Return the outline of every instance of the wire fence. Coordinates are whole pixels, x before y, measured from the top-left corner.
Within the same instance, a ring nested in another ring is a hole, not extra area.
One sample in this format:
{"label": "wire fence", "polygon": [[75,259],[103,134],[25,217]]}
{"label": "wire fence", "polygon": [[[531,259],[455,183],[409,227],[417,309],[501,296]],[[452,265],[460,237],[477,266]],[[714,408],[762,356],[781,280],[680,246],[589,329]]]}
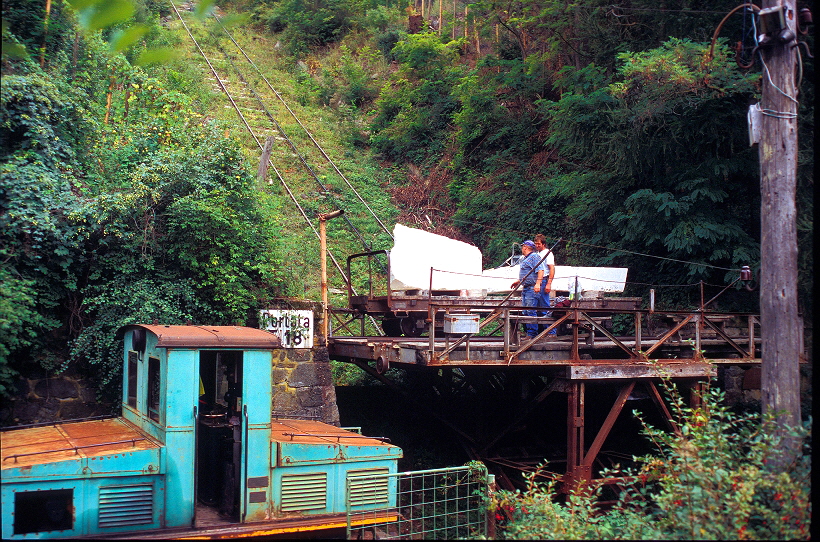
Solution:
{"label": "wire fence", "polygon": [[361,540],[390,539],[421,540],[440,540],[473,537],[483,537],[487,535],[488,474],[486,466],[475,461],[468,466],[397,473],[368,474],[348,477],[346,489],[347,517],[347,538]]}

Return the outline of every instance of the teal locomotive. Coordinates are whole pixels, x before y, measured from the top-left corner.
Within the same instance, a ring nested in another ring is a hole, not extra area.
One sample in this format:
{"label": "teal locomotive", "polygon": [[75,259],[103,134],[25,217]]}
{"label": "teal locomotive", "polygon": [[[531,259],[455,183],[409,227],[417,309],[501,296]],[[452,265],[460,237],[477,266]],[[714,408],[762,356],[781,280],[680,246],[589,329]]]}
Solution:
{"label": "teal locomotive", "polygon": [[[312,420],[280,419],[271,415],[272,357],[281,344],[278,338],[267,331],[245,327],[134,325],[122,328],[118,335],[124,339],[122,412],[120,417],[63,422],[2,431],[2,538],[8,540],[91,537],[213,538],[287,534],[345,528],[348,521],[358,521],[346,511],[391,506],[397,498],[393,483],[373,483],[373,474],[395,474],[402,449],[385,441]],[[346,491],[359,477],[364,486],[353,492]],[[361,502],[345,502],[347,494]]]}

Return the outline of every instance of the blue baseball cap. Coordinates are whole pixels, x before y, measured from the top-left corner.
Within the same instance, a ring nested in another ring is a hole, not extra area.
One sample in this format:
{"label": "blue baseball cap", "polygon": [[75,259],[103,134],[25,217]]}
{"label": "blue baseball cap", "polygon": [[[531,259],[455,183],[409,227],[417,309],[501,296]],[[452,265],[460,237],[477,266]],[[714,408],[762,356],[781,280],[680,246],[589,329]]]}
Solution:
{"label": "blue baseball cap", "polygon": [[535,245],[533,241],[531,240],[525,240],[522,244],[522,246],[527,246],[534,249],[535,247]]}

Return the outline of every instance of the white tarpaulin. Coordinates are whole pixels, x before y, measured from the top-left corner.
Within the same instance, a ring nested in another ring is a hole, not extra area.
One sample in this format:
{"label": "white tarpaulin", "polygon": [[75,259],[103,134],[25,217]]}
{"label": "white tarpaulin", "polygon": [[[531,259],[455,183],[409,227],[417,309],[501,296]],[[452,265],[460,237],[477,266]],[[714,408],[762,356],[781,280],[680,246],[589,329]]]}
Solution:
{"label": "white tarpaulin", "polygon": [[390,286],[392,290],[430,289],[431,268],[434,268],[432,290],[465,290],[475,288],[474,282],[481,279],[482,267],[482,255],[479,249],[473,245],[421,230],[396,224],[393,232],[394,246],[390,253],[390,267],[391,271]]}
{"label": "white tarpaulin", "polygon": [[[393,291],[428,290],[430,286],[431,268],[434,269],[432,290],[466,290],[473,296],[488,293],[502,293],[511,291],[511,284],[518,279],[519,265],[482,270],[482,255],[479,249],[473,245],[421,230],[397,224],[394,229],[394,246],[390,253],[390,286]],[[578,283],[577,291],[623,292],[628,268],[556,266],[556,272],[552,284],[553,290],[574,292]]]}
{"label": "white tarpaulin", "polygon": [[[596,291],[605,292],[623,292],[626,280],[628,268],[600,267],[581,267],[556,265],[552,285],[553,290],[574,292],[576,288],[576,279],[578,284],[578,292]],[[495,293],[510,292],[511,283],[518,279],[519,265],[484,270],[484,288],[489,293]]]}

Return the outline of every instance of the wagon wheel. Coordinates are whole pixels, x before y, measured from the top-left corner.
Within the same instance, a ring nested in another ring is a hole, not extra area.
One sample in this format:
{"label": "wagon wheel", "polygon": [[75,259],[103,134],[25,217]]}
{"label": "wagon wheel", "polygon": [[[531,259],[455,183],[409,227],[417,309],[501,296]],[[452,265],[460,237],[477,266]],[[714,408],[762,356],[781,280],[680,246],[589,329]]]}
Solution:
{"label": "wagon wheel", "polygon": [[378,374],[383,375],[389,368],[389,361],[383,357],[379,356],[376,361],[376,370]]}
{"label": "wagon wheel", "polygon": [[410,337],[419,337],[424,332],[424,328],[420,328],[416,326],[416,318],[410,317],[403,317],[399,322],[401,331],[405,336]]}

